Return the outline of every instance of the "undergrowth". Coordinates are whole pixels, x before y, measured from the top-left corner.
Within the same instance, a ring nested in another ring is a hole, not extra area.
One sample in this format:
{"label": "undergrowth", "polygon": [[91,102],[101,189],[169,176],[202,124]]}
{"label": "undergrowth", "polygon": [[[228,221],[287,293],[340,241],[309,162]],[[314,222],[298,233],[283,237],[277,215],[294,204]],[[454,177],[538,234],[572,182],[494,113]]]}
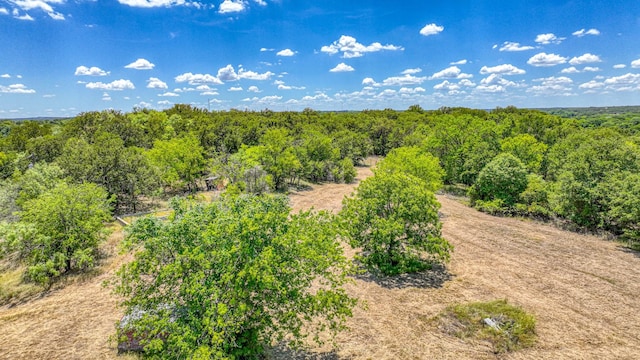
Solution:
{"label": "undergrowth", "polygon": [[[491,343],[494,353],[501,353],[513,351],[533,345],[536,341],[535,326],[535,318],[519,307],[508,304],[506,300],[497,300],[489,302],[480,302],[465,304],[451,305],[438,318],[439,328],[450,334],[463,339],[474,339]],[[490,327],[487,322],[495,325]]]}

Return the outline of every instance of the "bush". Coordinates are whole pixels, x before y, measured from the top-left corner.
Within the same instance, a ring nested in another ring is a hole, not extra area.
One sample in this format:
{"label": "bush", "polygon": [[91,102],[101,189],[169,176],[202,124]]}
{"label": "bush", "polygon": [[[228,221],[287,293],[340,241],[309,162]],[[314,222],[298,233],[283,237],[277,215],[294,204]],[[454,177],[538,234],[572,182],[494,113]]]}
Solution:
{"label": "bush", "polygon": [[478,200],[489,201],[496,199],[501,199],[505,206],[513,206],[519,199],[521,194],[527,187],[528,182],[527,177],[527,170],[520,160],[510,154],[503,153],[495,157],[495,158],[481,170],[475,183],[470,190],[471,201],[474,203]]}

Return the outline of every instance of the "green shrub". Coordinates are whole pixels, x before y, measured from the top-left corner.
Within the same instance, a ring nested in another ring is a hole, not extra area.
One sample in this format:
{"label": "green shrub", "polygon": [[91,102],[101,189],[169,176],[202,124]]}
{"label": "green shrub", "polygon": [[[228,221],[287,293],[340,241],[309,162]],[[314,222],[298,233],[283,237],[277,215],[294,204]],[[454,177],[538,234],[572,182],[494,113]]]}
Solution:
{"label": "green shrub", "polygon": [[475,183],[470,190],[471,202],[473,203],[480,199],[484,201],[498,199],[502,200],[506,206],[513,206],[519,199],[520,195],[527,187],[527,170],[520,160],[510,154],[504,153],[497,156],[481,170]]}

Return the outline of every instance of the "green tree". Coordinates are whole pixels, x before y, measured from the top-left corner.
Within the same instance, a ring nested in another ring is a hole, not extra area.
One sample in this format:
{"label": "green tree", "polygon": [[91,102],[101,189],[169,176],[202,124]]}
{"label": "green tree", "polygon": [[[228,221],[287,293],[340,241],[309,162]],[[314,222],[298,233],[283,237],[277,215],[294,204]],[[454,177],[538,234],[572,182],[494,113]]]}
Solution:
{"label": "green tree", "polygon": [[400,171],[417,177],[426,183],[426,189],[434,193],[442,187],[442,179],[445,174],[441,167],[437,158],[417,147],[402,147],[391,150],[384,159],[378,162],[375,170],[376,174],[384,172],[392,173]]}
{"label": "green tree", "polygon": [[386,275],[418,271],[429,267],[432,262],[447,261],[452,247],[441,235],[441,225],[438,215],[440,205],[426,183],[417,177],[401,172],[388,173],[380,172],[362,182],[353,197],[347,198],[343,201],[343,208],[340,214],[344,230],[352,246],[362,248],[360,259],[369,268],[378,269]]}
{"label": "green tree", "polygon": [[282,190],[285,186],[285,180],[293,175],[301,166],[300,162],[296,155],[295,150],[292,144],[292,140],[287,130],[280,128],[267,130],[260,141],[260,145],[255,148],[255,152],[265,171],[271,175],[276,190]]}
{"label": "green tree", "polygon": [[133,331],[142,341],[147,356],[166,359],[257,359],[269,344],[286,340],[297,346],[325,331],[333,335],[344,327],[346,318],[351,316],[356,300],[348,296],[342,287],[347,281],[348,263],[336,238],[336,231],[332,217],[327,213],[302,213],[290,216],[287,197],[282,196],[226,196],[207,205],[173,201],[175,213],[167,224],[151,218],[136,221],[125,240],[135,250],[135,260],[119,269],[114,290],[124,297],[125,314],[131,314],[132,319],[119,333]]}
{"label": "green tree", "polygon": [[25,262],[29,265],[28,274],[31,279],[39,283],[48,284],[59,276],[71,270],[92,268],[95,264],[99,244],[105,238],[104,222],[111,219],[110,206],[110,201],[105,190],[99,186],[91,183],[86,183],[79,185],[71,185],[61,182],[52,189],[33,199],[26,201],[23,205],[23,210],[19,214],[21,223],[32,227],[34,231],[28,232],[29,236],[25,236],[20,242],[20,252],[25,254]]}
{"label": "green tree", "polygon": [[498,200],[503,202],[505,206],[513,206],[519,199],[521,194],[527,187],[527,169],[517,157],[507,153],[502,153],[496,157],[484,167],[478,176],[476,181],[470,190],[471,201],[476,202],[477,200],[486,201]]}
{"label": "green tree", "polygon": [[162,181],[165,185],[174,189],[182,189],[186,187],[191,191],[195,190],[197,186],[196,180],[204,174],[206,166],[206,162],[204,156],[204,150],[200,145],[197,139],[191,136],[180,137],[169,140],[159,140],[154,143],[154,147],[148,152],[149,159],[152,165],[158,169]]}
{"label": "green tree", "polygon": [[532,135],[526,134],[521,134],[514,137],[506,138],[501,141],[501,147],[503,152],[512,154],[520,160],[527,168],[529,172],[536,173],[540,171],[547,148],[546,144],[537,141]]}

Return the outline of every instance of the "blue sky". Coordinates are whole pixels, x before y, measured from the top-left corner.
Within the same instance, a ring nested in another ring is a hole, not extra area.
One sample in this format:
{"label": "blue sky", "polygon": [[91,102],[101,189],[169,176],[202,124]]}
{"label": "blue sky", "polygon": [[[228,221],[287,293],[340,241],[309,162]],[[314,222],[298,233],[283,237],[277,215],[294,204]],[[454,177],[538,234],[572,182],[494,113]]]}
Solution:
{"label": "blue sky", "polygon": [[450,105],[480,108],[514,105],[520,107],[640,105],[640,1],[403,1],[369,1],[217,0],[213,1],[163,0],[0,0],[0,118],[43,116],[73,116],[80,112],[112,108],[125,111],[138,107],[164,109],[180,102],[214,110],[237,109],[301,110],[307,107],[319,110],[404,109],[415,103],[428,110]]}

